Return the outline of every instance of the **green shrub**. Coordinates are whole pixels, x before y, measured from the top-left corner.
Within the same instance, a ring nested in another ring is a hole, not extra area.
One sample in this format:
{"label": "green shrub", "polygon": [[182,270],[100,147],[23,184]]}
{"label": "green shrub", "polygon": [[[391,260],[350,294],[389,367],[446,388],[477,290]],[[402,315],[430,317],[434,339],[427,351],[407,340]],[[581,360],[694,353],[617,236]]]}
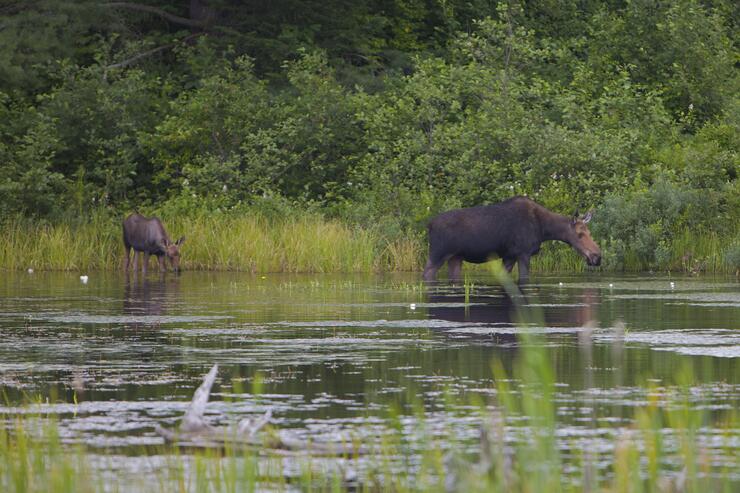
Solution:
{"label": "green shrub", "polygon": [[730,270],[736,273],[740,273],[740,238],[738,238],[730,246],[727,250],[725,254],[725,260]]}
{"label": "green shrub", "polygon": [[[622,196],[614,194],[607,197],[595,216],[592,232],[602,246],[605,268],[635,270],[651,268],[667,270],[683,268],[689,270],[695,270],[698,260],[721,256],[718,245],[712,241],[718,231],[729,234],[737,227],[737,212],[727,205],[727,197],[721,193],[708,193],[675,183],[662,176],[649,187],[640,188]],[[691,242],[683,241],[687,232],[691,232]]]}

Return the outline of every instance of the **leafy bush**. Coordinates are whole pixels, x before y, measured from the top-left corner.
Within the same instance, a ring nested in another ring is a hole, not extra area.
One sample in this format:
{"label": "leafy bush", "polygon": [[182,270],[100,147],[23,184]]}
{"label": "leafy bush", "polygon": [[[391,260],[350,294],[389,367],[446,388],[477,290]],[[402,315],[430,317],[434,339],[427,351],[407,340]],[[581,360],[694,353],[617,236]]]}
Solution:
{"label": "leafy bush", "polygon": [[694,254],[689,245],[686,251],[676,251],[672,246],[678,233],[687,230],[693,231],[696,238],[703,232],[718,231],[718,224],[730,221],[729,228],[733,227],[733,218],[737,218],[736,211],[724,210],[721,204],[721,195],[707,195],[698,190],[674,183],[661,176],[652,186],[637,189],[624,195],[609,195],[597,212],[592,230],[596,238],[600,240],[604,253],[604,262],[608,267],[621,269],[641,267],[658,268],[670,268],[677,258],[691,258]]}
{"label": "leafy bush", "polygon": [[53,161],[60,145],[53,132],[54,123],[35,109],[14,101],[0,91],[0,120],[4,125],[0,124],[0,217],[7,217],[11,214],[18,212],[31,216],[48,216],[58,212],[58,203],[64,192],[63,176],[53,169]]}
{"label": "leafy bush", "polygon": [[727,250],[725,254],[725,261],[729,267],[737,273],[740,273],[740,238],[737,238],[733,243]]}

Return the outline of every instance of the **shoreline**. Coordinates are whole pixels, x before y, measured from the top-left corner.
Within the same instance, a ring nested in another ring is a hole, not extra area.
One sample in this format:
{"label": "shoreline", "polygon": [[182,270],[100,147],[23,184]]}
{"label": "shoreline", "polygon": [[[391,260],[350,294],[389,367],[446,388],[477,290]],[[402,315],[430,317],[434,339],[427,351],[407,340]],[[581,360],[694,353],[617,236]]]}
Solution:
{"label": "shoreline", "polygon": [[[181,269],[192,271],[271,273],[352,273],[421,272],[427,257],[427,238],[420,233],[410,232],[391,237],[375,229],[308,214],[269,219],[258,215],[240,214],[162,219],[171,237],[187,236],[182,251]],[[124,250],[119,219],[97,215],[86,222],[34,223],[26,219],[10,220],[0,224],[0,270],[11,271],[105,271],[122,270]],[[735,236],[685,230],[675,234],[668,246],[665,258],[660,264],[650,264],[629,249],[620,253],[621,261],[604,240],[596,238],[604,253],[604,263],[597,272],[654,272],[700,274],[736,274],[736,269],[725,259],[734,246]],[[584,272],[588,270],[584,260],[565,244],[547,242],[532,260],[531,271],[543,273]],[[488,270],[487,264],[466,264],[464,269],[470,273]],[[156,260],[150,260],[150,271],[156,270]]]}

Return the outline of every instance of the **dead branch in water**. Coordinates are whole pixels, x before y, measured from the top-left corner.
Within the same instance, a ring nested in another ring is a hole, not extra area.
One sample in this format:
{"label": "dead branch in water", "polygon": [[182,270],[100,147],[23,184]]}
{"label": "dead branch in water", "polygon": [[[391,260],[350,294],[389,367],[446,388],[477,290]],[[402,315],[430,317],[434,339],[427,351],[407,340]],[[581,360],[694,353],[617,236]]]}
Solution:
{"label": "dead branch in water", "polygon": [[156,426],[154,430],[168,442],[182,446],[212,448],[224,447],[226,445],[252,448],[278,455],[289,453],[307,453],[315,455],[354,455],[368,453],[364,446],[356,446],[347,441],[332,443],[313,442],[302,439],[287,430],[271,430],[266,434],[265,429],[272,417],[272,409],[268,409],[264,415],[254,419],[248,418],[240,420],[236,426],[216,427],[209,424],[204,418],[204,413],[219,366],[215,364],[204,377],[203,382],[196,390],[190,405],[184,415],[179,427],[175,430]]}

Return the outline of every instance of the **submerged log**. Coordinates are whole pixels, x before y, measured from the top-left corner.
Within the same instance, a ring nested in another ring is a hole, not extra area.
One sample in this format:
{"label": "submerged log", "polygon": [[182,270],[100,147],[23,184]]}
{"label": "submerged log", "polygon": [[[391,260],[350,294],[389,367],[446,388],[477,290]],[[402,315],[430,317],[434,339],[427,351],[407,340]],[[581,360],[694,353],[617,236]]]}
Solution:
{"label": "submerged log", "polygon": [[203,417],[218,370],[219,365],[215,364],[204,377],[203,382],[196,390],[190,405],[184,415],[179,427],[175,429],[167,429],[157,425],[155,430],[165,441],[179,446],[192,447],[218,448],[228,446],[251,448],[277,455],[300,453],[307,453],[313,455],[360,455],[368,452],[366,447],[352,444],[349,440],[332,443],[306,441],[287,430],[265,429],[272,417],[272,409],[268,409],[264,415],[253,419],[247,418],[240,420],[236,426],[218,427],[209,424]]}

